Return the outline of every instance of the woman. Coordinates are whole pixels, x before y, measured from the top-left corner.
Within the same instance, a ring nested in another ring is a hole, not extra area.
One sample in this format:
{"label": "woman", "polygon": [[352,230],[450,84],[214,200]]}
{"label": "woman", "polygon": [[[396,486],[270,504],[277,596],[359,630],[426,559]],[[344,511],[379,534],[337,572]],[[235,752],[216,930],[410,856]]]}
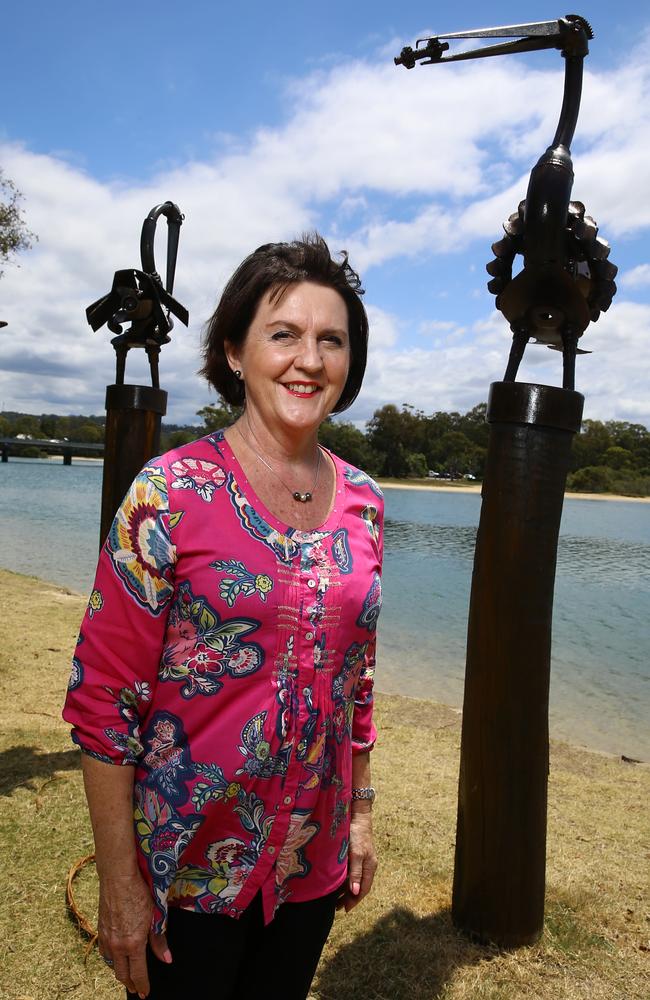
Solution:
{"label": "woman", "polygon": [[85,785],[94,833],[100,886],[99,949],[131,997],[305,998],[337,906],[350,911],[370,890],[376,866],[372,839],[369,753],[376,737],[371,715],[376,621],[380,606],[382,500],[374,482],[318,445],[319,425],[355,400],[365,369],[368,326],[357,276],[346,261],[334,263],[324,241],[316,235],[292,243],[263,245],[242,263],[229,282],[207,329],[203,373],[227,402],[244,406],[234,425],[153,460],[136,479],[107,537],[80,637],[64,714],[82,751]]}

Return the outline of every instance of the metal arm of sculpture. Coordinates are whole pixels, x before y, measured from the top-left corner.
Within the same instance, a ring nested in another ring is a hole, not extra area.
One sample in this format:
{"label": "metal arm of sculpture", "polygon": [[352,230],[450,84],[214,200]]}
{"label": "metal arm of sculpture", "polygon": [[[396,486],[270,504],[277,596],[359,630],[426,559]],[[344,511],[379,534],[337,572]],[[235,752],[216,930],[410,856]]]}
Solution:
{"label": "metal arm of sculpture", "polygon": [[[88,322],[95,331],[106,323],[110,331],[118,335],[111,340],[116,352],[116,384],[123,385],[127,353],[132,347],[145,349],[148,357],[153,388],[159,388],[158,360],[161,346],[170,340],[169,334],[173,326],[172,313],[187,327],[190,313],[172,297],[178,248],[180,227],[184,218],[177,205],[168,201],[152,208],[143,224],[141,238],[141,270],[131,269],[120,270],[115,273],[111,291],[88,307],[86,311]],[[157,221],[161,214],[167,218],[168,232],[166,282],[164,287],[155,265],[154,244]],[[122,333],[122,325],[130,322],[130,327]]]}
{"label": "metal arm of sculpture", "polygon": [[[618,269],[607,260],[610,245],[598,235],[597,226],[581,202],[571,200],[573,173],[570,149],[579,113],[584,61],[593,32],[588,22],[575,14],[553,21],[473,30],[418,40],[415,50],[406,46],[394,63],[412,68],[418,60],[426,64],[456,61],[557,47],[566,60],[563,103],[554,139],[531,172],[526,198],[504,224],[505,236],[491,247],[496,257],[487,265],[490,291],[496,295],[496,305],[510,323],[513,341],[504,381],[514,381],[529,338],[563,352],[563,388],[574,389],[576,353],[585,353],[576,347],[589,322],[597,320],[601,311],[607,310],[616,291],[614,278]],[[450,46],[444,39],[511,37],[519,34],[525,37],[468,51],[445,55]],[[523,254],[523,269],[513,278],[513,263],[517,254]]]}

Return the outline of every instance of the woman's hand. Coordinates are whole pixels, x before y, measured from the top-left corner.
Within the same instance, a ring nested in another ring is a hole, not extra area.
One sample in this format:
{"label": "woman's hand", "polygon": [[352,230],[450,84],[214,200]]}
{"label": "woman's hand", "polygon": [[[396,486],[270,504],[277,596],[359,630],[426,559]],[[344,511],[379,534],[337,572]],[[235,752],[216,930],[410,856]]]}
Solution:
{"label": "woman's hand", "polygon": [[139,870],[136,854],[133,824],[133,766],[113,766],[83,753],[82,766],[85,786],[95,841],[95,858],[100,887],[98,931],[100,954],[112,967],[116,977],[131,992],[145,998],[150,991],[146,962],[146,945],[148,940],[155,955],[162,961],[169,963],[172,959],[164,936],[150,933],[153,905],[151,893]]}
{"label": "woman's hand", "polygon": [[348,853],[348,875],[342,895],[337,905],[338,909],[344,908],[348,913],[370,892],[377,867],[377,861],[374,848],[371,811],[369,804],[355,803],[350,825],[350,839]]}
{"label": "woman's hand", "polygon": [[129,991],[145,998],[150,990],[146,960],[146,945],[148,939],[157,958],[168,963],[172,960],[164,935],[155,935],[149,931],[154,904],[149,889],[139,872],[129,876],[120,875],[104,877],[100,882],[99,915],[98,927],[100,955],[111,964],[116,978]]}

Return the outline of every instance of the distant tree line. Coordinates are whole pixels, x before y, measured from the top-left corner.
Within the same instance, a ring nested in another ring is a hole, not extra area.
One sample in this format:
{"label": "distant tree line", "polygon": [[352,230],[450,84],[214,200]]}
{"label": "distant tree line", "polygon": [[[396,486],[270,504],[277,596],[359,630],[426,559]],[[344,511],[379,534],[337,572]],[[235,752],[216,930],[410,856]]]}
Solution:
{"label": "distant tree line", "polygon": [[[486,404],[480,403],[465,414],[441,411],[428,415],[406,403],[400,408],[391,403],[377,409],[363,431],[346,420],[330,419],[321,426],[320,441],[344,459],[379,478],[426,478],[432,473],[441,478],[457,479],[463,477],[482,479],[486,462],[489,428],[485,420]],[[626,422],[586,420],[574,440],[567,489],[580,492],[609,492],[627,495],[650,495],[650,431],[643,425]],[[93,443],[104,441],[104,416],[61,416],[49,414],[39,416],[7,412],[0,415],[0,437],[25,436],[24,454],[29,454],[29,438],[65,439]],[[239,414],[236,408],[224,404],[204,407],[196,413],[201,422],[194,425],[163,424],[161,449],[166,450],[186,443],[210,431],[229,425]]]}
{"label": "distant tree line", "polygon": [[[17,412],[5,411],[0,414],[0,437],[10,437],[15,438],[21,436],[26,440],[31,438],[62,441],[66,440],[87,443],[103,443],[105,430],[105,416],[72,415],[68,416],[49,414],[34,415]],[[25,450],[31,446],[25,444]]]}

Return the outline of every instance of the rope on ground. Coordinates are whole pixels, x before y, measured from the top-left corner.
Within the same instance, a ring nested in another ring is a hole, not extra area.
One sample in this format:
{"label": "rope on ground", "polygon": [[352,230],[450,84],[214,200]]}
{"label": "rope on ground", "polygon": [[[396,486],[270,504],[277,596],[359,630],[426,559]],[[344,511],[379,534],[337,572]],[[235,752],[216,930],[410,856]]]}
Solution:
{"label": "rope on ground", "polygon": [[95,854],[91,853],[76,861],[69,870],[66,883],[66,901],[69,914],[76,924],[81,934],[89,939],[85,952],[84,961],[86,961],[98,939],[98,933],[89,920],[81,911],[76,902],[73,889],[73,883],[80,871],[88,865],[95,862]]}

